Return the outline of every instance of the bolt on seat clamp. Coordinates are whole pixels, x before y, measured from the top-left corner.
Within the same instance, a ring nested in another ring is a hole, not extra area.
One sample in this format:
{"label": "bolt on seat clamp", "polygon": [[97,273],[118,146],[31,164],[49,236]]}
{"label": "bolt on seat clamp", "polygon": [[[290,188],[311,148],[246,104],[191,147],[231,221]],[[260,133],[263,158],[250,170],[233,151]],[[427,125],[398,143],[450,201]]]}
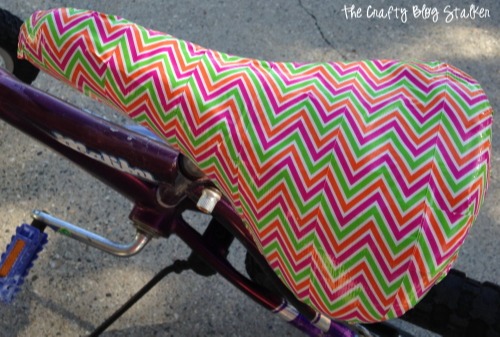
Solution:
{"label": "bolt on seat clamp", "polygon": [[211,214],[216,205],[220,200],[222,196],[221,192],[218,190],[214,188],[205,188],[202,190],[202,194],[199,199],[197,203],[197,208],[201,211],[207,214]]}

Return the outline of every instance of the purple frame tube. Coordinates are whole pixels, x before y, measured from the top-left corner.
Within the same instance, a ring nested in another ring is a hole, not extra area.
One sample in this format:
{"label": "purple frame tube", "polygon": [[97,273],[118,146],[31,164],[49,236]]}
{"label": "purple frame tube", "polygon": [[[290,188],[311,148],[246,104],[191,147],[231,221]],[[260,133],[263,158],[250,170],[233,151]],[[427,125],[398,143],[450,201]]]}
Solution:
{"label": "purple frame tube", "polygon": [[[158,188],[175,191],[175,183],[180,174],[179,153],[164,144],[120,126],[84,112],[79,109],[48,94],[21,82],[0,68],[0,118],[30,136],[67,158],[104,183],[135,203],[130,215],[131,219],[142,228],[165,237],[175,234],[225,278],[255,301],[271,311],[275,311],[282,307],[284,300],[283,296],[266,290],[237,271],[227,260],[206,244],[200,234],[182,219],[181,214],[184,210],[195,209],[195,202],[201,194],[204,182],[194,182],[185,192],[186,199],[180,198],[174,207],[167,207],[159,203],[157,196]],[[286,298],[299,308],[306,315],[300,314],[288,322],[310,336],[354,337],[355,333],[342,324],[332,323],[328,332],[321,331],[311,322],[314,311],[294,298],[283,285]],[[212,215],[241,241],[254,257],[263,259],[241,220],[226,200],[221,200]],[[64,136],[79,144],[84,144],[84,149],[90,149],[118,158],[123,158],[129,166],[150,172],[154,181],[148,182],[122,170],[108,165],[61,142],[55,134]]]}

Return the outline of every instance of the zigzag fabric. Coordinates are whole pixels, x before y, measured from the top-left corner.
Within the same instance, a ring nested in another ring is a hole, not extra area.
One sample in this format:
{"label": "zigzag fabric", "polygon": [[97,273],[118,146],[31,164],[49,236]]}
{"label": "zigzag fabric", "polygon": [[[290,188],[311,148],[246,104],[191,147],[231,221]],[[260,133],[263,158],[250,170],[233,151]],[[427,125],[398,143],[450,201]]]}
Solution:
{"label": "zigzag fabric", "polygon": [[447,273],[477,214],[487,187],[490,160],[492,109],[477,82],[459,70],[443,63],[407,63],[379,60],[358,62],[312,63],[275,63],[237,57],[207,49],[156,31],[148,30],[123,19],[94,12],[71,9],[58,9],[34,13],[23,27],[20,37],[19,54],[52,75],[69,83],[88,95],[108,103],[158,134],[172,146],[191,158],[231,201],[254,237],[256,243],[273,269],[298,298],[329,317],[352,322],[376,322],[401,315],[419,301],[431,287]]}

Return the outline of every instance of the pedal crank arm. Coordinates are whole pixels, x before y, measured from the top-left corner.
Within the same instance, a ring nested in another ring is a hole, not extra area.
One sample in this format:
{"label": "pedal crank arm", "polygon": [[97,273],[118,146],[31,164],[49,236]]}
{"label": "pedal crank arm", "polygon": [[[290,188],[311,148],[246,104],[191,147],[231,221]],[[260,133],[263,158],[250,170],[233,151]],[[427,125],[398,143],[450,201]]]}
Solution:
{"label": "pedal crank arm", "polygon": [[130,257],[140,252],[150,240],[151,236],[139,230],[138,229],[133,241],[127,244],[123,244],[115,242],[92,232],[67,222],[42,211],[37,210],[32,213],[32,218],[44,224],[56,232],[108,253],[116,256],[125,257]]}

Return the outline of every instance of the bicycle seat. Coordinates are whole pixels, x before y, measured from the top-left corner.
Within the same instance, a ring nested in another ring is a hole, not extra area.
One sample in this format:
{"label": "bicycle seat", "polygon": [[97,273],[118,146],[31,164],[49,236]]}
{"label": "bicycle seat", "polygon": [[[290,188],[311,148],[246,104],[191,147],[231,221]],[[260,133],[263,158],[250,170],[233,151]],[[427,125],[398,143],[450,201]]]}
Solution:
{"label": "bicycle seat", "polygon": [[416,304],[449,270],[478,212],[488,184],[491,144],[492,108],[478,83],[460,70],[443,63],[407,63],[390,60],[318,63],[268,62],[234,56],[201,47],[160,32],[149,30],[121,18],[85,10],[56,9],[34,13],[22,27],[18,55],[91,96],[109,104],[150,129],[197,164],[232,203],[252,234],[257,245],[270,265],[297,298],[332,318],[353,322],[375,322],[399,316]]}

